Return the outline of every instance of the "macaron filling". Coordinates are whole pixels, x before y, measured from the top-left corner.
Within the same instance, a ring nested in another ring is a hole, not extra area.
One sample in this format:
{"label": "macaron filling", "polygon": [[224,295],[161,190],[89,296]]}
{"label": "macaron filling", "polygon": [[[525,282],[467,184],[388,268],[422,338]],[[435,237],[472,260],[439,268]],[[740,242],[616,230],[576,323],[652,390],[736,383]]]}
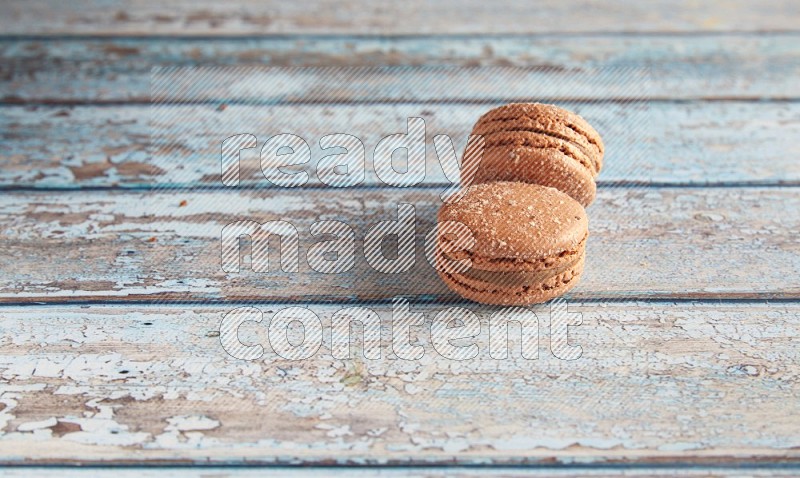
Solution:
{"label": "macaron filling", "polygon": [[577,256],[571,261],[558,268],[535,271],[491,271],[474,268],[474,267],[458,274],[467,279],[495,284],[507,288],[515,288],[538,283],[545,281],[550,278],[561,274],[575,267],[582,257]]}

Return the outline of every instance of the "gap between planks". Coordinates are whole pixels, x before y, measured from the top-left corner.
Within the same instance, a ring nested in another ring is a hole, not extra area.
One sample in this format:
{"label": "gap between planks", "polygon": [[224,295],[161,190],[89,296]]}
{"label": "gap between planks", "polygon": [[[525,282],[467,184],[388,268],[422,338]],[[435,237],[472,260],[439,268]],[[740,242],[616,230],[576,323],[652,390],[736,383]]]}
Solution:
{"label": "gap between planks", "polygon": [[479,465],[472,467],[460,465],[426,466],[415,465],[399,466],[312,466],[304,464],[293,466],[260,466],[169,465],[118,464],[113,467],[88,463],[77,463],[71,466],[65,464],[46,467],[34,465],[10,466],[1,471],[4,477],[28,477],[32,475],[45,478],[71,478],[112,474],[119,478],[144,478],[161,477],[166,474],[175,478],[224,478],[251,477],[266,478],[291,476],[300,478],[311,477],[391,477],[418,478],[447,477],[459,478],[486,477],[510,478],[521,477],[549,477],[594,478],[623,476],[628,478],[671,477],[678,476],[721,477],[752,477],[795,476],[798,472],[797,467],[779,464],[757,463],[741,463],[734,465],[708,463],[704,465],[662,464],[657,466],[611,465],[604,466],[575,464],[560,466],[535,465],[527,466]]}
{"label": "gap between planks", "polygon": [[77,463],[73,465],[56,465],[48,467],[30,466],[12,466],[1,471],[4,477],[28,477],[32,475],[45,478],[71,478],[102,475],[113,475],[119,478],[144,478],[161,477],[167,474],[175,478],[224,478],[251,477],[266,478],[291,476],[300,478],[311,477],[393,477],[416,478],[449,477],[457,478],[478,477],[543,477],[595,478],[624,476],[628,478],[671,477],[678,476],[721,477],[751,477],[796,476],[798,469],[792,466],[761,463],[729,465],[699,465],[665,464],[657,466],[634,466],[630,465],[604,466],[575,464],[562,466],[519,466],[479,465],[474,467],[447,465],[434,467],[414,465],[402,466],[344,467],[299,465],[291,467],[272,466],[264,467],[246,465],[240,466],[176,465],[115,465],[113,468],[85,463]]}

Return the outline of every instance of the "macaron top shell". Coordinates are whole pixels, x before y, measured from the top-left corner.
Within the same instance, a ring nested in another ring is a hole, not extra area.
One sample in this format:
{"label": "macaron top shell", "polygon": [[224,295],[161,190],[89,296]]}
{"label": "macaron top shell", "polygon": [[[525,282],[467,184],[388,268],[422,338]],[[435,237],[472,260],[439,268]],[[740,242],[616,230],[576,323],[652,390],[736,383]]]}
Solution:
{"label": "macaron top shell", "polygon": [[476,269],[500,271],[506,270],[527,271],[542,270],[556,266],[561,262],[573,260],[573,256],[581,250],[588,234],[588,219],[583,207],[567,194],[550,187],[525,183],[501,181],[474,185],[468,188],[460,199],[443,205],[438,214],[438,221],[457,221],[465,225],[472,232],[475,242],[469,250],[453,251],[447,254],[452,259],[471,258]]}

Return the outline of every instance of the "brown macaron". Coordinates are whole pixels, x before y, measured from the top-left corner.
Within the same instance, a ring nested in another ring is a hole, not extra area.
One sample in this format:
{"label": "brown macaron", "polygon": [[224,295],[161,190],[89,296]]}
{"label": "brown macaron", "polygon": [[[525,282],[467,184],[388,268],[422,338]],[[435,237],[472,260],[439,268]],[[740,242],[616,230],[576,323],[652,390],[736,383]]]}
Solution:
{"label": "brown macaron", "polygon": [[[588,236],[588,220],[584,208],[567,194],[550,187],[518,182],[492,182],[469,187],[457,201],[444,203],[438,214],[439,229],[436,246],[437,271],[447,286],[462,297],[485,304],[508,305],[523,305],[544,302],[565,293],[578,283],[584,265],[586,240]],[[472,236],[473,241],[449,231],[445,220],[463,224]],[[454,267],[455,261],[464,261],[461,268]],[[463,267],[470,262],[470,268]]]}
{"label": "brown macaron", "polygon": [[553,105],[533,103],[513,103],[490,110],[483,115],[474,126],[472,134],[483,136],[485,142],[482,156],[475,154],[475,150],[465,151],[462,169],[463,186],[494,181],[517,181],[553,187],[568,194],[586,207],[594,200],[596,193],[595,179],[603,165],[604,145],[599,134],[579,115]]}

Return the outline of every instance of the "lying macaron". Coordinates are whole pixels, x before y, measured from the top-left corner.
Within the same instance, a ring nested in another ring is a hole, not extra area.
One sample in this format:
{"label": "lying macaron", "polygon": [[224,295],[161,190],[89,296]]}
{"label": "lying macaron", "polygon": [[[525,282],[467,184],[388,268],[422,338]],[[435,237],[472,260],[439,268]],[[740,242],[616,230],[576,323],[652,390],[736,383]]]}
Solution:
{"label": "lying macaron", "polygon": [[[493,182],[470,186],[457,201],[445,203],[438,213],[438,224],[453,224],[446,221],[464,224],[474,240],[468,241],[440,229],[437,239],[437,272],[449,288],[466,299],[488,304],[505,305],[523,305],[543,302],[563,294],[577,284],[583,270],[588,229],[588,220],[584,208],[568,195],[550,187],[518,182]],[[443,265],[468,260],[471,267],[456,271]]]}
{"label": "lying macaron", "polygon": [[[494,181],[517,181],[553,187],[568,194],[586,207],[594,200],[596,193],[595,179],[602,167],[604,146],[600,135],[579,115],[553,105],[530,103],[513,103],[490,110],[482,116],[474,126],[472,134],[483,136],[485,144],[482,156],[477,155],[472,151],[465,152],[462,170],[462,182],[466,186]],[[463,173],[474,169],[474,175]]]}

